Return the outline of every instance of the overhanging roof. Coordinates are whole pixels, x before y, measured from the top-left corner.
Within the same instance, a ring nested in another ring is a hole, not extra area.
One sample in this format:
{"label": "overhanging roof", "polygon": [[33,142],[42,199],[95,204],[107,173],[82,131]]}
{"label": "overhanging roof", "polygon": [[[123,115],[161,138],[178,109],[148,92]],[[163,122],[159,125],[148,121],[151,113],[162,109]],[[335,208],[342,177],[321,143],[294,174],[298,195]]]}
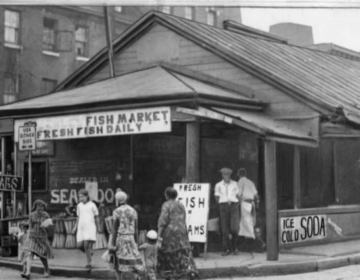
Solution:
{"label": "overhanging roof", "polygon": [[212,100],[226,103],[230,106],[234,104],[252,109],[261,110],[263,103],[243,96],[239,93],[219,87],[213,84],[208,84],[198,80],[165,69],[159,66],[156,66],[139,71],[136,71],[81,87],[37,97],[7,105],[0,107],[0,116],[19,116],[29,114],[29,112],[41,112],[46,109],[53,109],[54,111],[62,109],[67,110],[81,106],[95,106],[101,104],[114,104],[118,102],[124,104],[129,103],[146,102],[154,100],[159,100],[163,101],[177,99],[192,99],[196,98],[200,103]]}
{"label": "overhanging roof", "polygon": [[[268,82],[278,86],[283,90],[302,101],[321,113],[331,113],[343,111],[348,120],[360,124],[360,64],[347,59],[332,55],[327,53],[252,37],[245,34],[240,34],[182,18],[157,12],[149,12],[130,27],[114,41],[114,49],[117,53],[138,38],[139,34],[154,24],[160,24],[199,44],[206,49],[213,52],[246,71]],[[107,52],[104,48],[90,61],[59,85],[59,89],[80,84],[100,66],[107,62]]]}

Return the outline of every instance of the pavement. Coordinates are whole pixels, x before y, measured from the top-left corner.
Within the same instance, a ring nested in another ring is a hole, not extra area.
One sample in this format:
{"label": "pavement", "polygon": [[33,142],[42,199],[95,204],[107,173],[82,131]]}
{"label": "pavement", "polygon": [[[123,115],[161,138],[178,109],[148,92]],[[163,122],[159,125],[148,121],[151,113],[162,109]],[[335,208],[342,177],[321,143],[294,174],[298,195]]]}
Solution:
{"label": "pavement", "polygon": [[[280,251],[279,257],[279,261],[266,261],[266,253],[241,252],[236,256],[231,255],[222,258],[219,253],[208,253],[206,260],[202,258],[196,258],[195,261],[201,278],[226,278],[283,275],[317,272],[317,271],[347,266],[360,264],[360,240],[355,240],[351,241],[322,245],[294,248]],[[73,249],[54,249],[55,258],[49,261],[52,276],[61,276],[85,278],[100,279],[115,279],[115,274],[107,268],[107,264],[100,258],[106,250],[95,250],[93,258],[93,270],[89,273],[85,268],[85,257],[79,250]],[[17,258],[0,258],[0,267],[6,267],[20,270],[20,265]],[[38,259],[34,264],[32,272],[37,273],[43,273],[43,269]],[[130,275],[123,277],[131,279]]]}

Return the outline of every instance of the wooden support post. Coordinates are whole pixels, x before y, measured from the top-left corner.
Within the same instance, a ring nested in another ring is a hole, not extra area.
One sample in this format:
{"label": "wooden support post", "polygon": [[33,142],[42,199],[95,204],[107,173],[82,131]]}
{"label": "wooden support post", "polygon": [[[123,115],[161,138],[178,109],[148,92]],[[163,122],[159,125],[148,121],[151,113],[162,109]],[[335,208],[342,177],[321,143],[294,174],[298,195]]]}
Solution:
{"label": "wooden support post", "polygon": [[267,261],[274,261],[278,260],[278,230],[277,195],[277,189],[276,166],[276,143],[272,141],[265,141],[265,191],[266,213],[266,232],[267,254]]}
{"label": "wooden support post", "polygon": [[[1,170],[2,174],[5,174],[6,170],[5,153],[5,137],[1,137]],[[1,218],[2,220],[4,218],[4,214],[6,210],[6,205],[5,207],[6,201],[5,192],[2,192],[1,197]]]}
{"label": "wooden support post", "polygon": [[193,183],[199,182],[200,178],[200,122],[192,122],[186,124],[186,182]]}
{"label": "wooden support post", "polygon": [[300,163],[300,151],[299,146],[295,146],[294,149],[294,156],[293,175],[293,191],[294,205],[294,209],[298,209],[301,208],[301,186]]}

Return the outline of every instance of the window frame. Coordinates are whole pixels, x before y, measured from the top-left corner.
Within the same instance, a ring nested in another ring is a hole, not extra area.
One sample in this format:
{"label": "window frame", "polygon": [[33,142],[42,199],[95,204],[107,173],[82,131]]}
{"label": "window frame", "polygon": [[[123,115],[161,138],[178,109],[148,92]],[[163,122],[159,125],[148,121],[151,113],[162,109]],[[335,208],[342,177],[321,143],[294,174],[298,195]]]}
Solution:
{"label": "window frame", "polygon": [[[33,163],[45,163],[45,189],[37,190],[32,189],[32,192],[39,193],[44,193],[49,191],[49,162],[47,159],[43,159],[39,158],[40,159],[34,159],[33,157],[32,162]],[[29,163],[26,159],[22,163],[22,167],[24,182],[24,189],[26,189],[26,185],[28,187],[28,176],[28,169],[25,169],[25,165]],[[34,179],[33,173],[32,175],[32,179]],[[26,178],[27,180],[25,180],[25,176]]]}
{"label": "window frame", "polygon": [[[88,58],[89,56],[89,27],[82,25],[76,25],[75,28],[75,34],[74,39],[76,56],[79,57],[84,57]],[[78,29],[81,29],[79,28],[84,29],[84,31],[85,41],[79,41],[76,34]],[[84,44],[84,54],[79,54],[77,50],[77,43],[81,43]]]}
{"label": "window frame", "polygon": [[[21,13],[18,11],[10,9],[4,9],[4,43],[6,44],[10,44],[19,46],[21,43]],[[6,19],[6,13],[8,12],[16,14],[17,14],[18,17],[17,22],[18,26],[14,28],[14,27],[8,25]],[[11,41],[8,41],[6,37],[7,31],[5,31],[9,28],[11,28],[15,30],[15,42]]]}
{"label": "window frame", "polygon": [[[212,26],[216,26],[217,22],[217,14],[216,10],[212,10],[212,9],[208,11],[207,14],[207,24]],[[211,25],[209,22],[209,16],[212,15],[213,17],[213,22]]]}
{"label": "window frame", "polygon": [[[57,52],[58,48],[57,32],[58,28],[58,21],[59,20],[48,17],[43,17],[43,37],[42,44],[43,42],[42,49],[44,51]],[[53,32],[53,45],[52,43],[53,48],[52,49],[43,47],[46,45],[50,45],[49,46],[51,45],[49,44],[44,41],[45,37],[45,30],[49,30]],[[45,26],[45,20],[52,21],[53,21],[54,25],[53,29],[46,27]]]}
{"label": "window frame", "polygon": [[[47,94],[53,92],[53,91],[56,87],[58,83],[58,81],[54,79],[46,78],[42,78],[41,82],[42,82],[41,86],[42,94]],[[48,83],[46,82],[51,83],[49,82],[53,83],[53,87],[52,90],[46,92],[44,91],[44,87],[45,83]]]}
{"label": "window frame", "polygon": [[[192,20],[194,20],[195,16],[194,15],[194,7],[185,7],[185,12],[184,10],[185,14],[185,19]],[[187,16],[188,15],[187,11],[190,11],[190,15],[191,15],[189,19]]]}
{"label": "window frame", "polygon": [[[3,104],[8,104],[17,101],[21,91],[21,75],[17,73],[4,73],[3,88]],[[10,81],[15,81],[14,88],[15,88],[15,92],[13,93],[7,92],[6,89],[6,79],[8,78],[12,80]],[[14,101],[10,102],[5,102],[5,96],[14,96]]]}

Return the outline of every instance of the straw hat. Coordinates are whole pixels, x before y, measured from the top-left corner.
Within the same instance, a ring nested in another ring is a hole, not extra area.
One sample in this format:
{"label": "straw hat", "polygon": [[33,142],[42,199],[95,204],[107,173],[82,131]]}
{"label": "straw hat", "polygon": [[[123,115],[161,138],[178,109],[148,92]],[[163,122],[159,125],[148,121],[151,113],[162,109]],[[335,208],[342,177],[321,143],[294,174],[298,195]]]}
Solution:
{"label": "straw hat", "polygon": [[218,171],[224,175],[231,175],[233,171],[229,168],[225,167],[221,169]]}
{"label": "straw hat", "polygon": [[125,193],[121,191],[120,191],[116,193],[115,198],[117,202],[121,204],[122,203],[126,202],[127,198],[127,197],[126,193]]}
{"label": "straw hat", "polygon": [[149,239],[153,240],[157,240],[157,235],[156,231],[152,230],[150,230],[149,232],[148,230],[146,237]]}

